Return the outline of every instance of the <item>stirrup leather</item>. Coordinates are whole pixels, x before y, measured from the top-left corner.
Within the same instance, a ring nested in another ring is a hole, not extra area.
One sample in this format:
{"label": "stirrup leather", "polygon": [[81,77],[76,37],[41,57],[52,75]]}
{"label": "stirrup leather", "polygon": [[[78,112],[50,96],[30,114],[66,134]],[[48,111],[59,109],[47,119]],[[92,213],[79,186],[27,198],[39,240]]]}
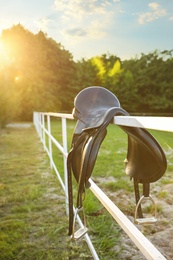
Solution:
{"label": "stirrup leather", "polygon": [[[147,196],[147,197],[143,195],[143,197],[142,195],[136,206],[134,219],[134,223],[137,224],[151,224],[157,222],[156,213],[157,215],[157,210],[155,202],[151,195]],[[154,206],[154,216],[152,217],[137,218],[137,214],[139,206],[140,206],[143,201],[145,201],[148,200],[152,201],[152,202]]]}
{"label": "stirrup leather", "polygon": [[[86,226],[86,218],[85,213],[83,207],[79,208],[77,208],[76,207],[73,221],[73,225],[71,239],[74,240],[78,240],[84,236],[88,231],[88,228]],[[75,232],[75,225],[77,217],[77,216],[79,212],[82,212],[83,214],[83,220],[84,220],[83,224],[84,226],[79,229]]]}

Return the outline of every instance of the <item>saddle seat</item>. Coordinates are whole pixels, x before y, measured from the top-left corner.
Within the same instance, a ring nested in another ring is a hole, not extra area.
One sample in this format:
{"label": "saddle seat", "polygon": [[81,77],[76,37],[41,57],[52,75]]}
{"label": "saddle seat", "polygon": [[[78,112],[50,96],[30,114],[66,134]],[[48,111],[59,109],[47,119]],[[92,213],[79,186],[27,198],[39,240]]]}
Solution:
{"label": "saddle seat", "polygon": [[81,91],[76,97],[74,101],[74,108],[72,113],[75,119],[79,120],[78,121],[76,125],[75,134],[80,134],[83,130],[87,130],[99,127],[99,126],[105,122],[107,116],[108,118],[110,113],[111,114],[113,109],[118,107],[119,109],[120,105],[119,101],[116,96],[106,89],[99,87],[90,87]]}

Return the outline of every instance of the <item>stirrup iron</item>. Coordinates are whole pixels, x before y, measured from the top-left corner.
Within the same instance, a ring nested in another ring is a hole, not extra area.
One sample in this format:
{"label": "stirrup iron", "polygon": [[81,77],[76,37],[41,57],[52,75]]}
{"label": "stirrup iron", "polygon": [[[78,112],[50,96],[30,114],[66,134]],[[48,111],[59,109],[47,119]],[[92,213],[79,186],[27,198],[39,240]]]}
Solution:
{"label": "stirrup iron", "polygon": [[[137,224],[151,224],[157,222],[156,214],[157,212],[155,201],[153,199],[151,195],[147,196],[147,197],[143,195],[138,202],[136,206],[134,219],[134,223]],[[140,206],[143,201],[147,201],[145,200],[149,200],[153,202],[154,208],[154,216],[152,217],[137,218],[137,214],[139,206]]]}
{"label": "stirrup iron", "polygon": [[[77,208],[76,207],[73,221],[73,225],[71,239],[76,241],[77,240],[78,240],[84,236],[88,231],[88,228],[86,226],[86,218],[85,213],[83,207],[79,208]],[[75,232],[75,224],[77,216],[79,212],[82,212],[83,214],[84,224],[83,222],[84,226],[79,229]]]}

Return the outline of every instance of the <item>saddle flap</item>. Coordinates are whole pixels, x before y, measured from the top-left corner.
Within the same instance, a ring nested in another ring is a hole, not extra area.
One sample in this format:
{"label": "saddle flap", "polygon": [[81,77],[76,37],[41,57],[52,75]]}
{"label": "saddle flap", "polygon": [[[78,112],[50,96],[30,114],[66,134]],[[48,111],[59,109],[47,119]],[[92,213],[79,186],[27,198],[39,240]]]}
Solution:
{"label": "saddle flap", "polygon": [[86,132],[85,131],[85,136],[79,145],[78,144],[73,152],[71,163],[73,173],[76,180],[79,184],[79,186],[80,191],[82,187],[86,184],[92,173],[95,163],[98,153],[100,146],[106,135],[106,129],[103,129],[101,133],[98,136],[97,130],[93,131],[90,135]]}
{"label": "saddle flap", "polygon": [[135,178],[139,183],[149,183],[154,182],[161,178],[166,171],[167,163],[165,155],[161,147],[154,137],[145,129],[140,128],[128,127],[121,127],[128,135],[128,147],[126,165],[125,169],[127,176],[128,174],[131,178]]}

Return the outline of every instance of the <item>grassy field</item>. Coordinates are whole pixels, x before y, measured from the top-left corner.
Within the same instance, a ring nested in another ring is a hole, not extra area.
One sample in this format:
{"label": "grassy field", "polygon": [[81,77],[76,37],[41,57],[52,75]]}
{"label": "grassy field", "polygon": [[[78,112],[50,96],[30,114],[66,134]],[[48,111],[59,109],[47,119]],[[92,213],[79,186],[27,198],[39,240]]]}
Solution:
{"label": "grassy field", "polygon": [[[67,235],[68,229],[68,221],[65,211],[65,196],[55,174],[50,170],[48,158],[44,151],[33,126],[26,128],[7,128],[0,131],[0,259],[3,260],[25,260],[82,259],[92,259],[89,251],[85,243],[81,242],[77,244],[70,241]],[[127,136],[122,130],[114,125],[108,126],[108,134],[101,147],[92,177],[102,189],[109,193],[115,193],[120,190],[129,195],[129,197],[133,197],[133,184],[126,175],[124,171],[124,159],[126,158],[127,144]],[[114,248],[119,245],[120,229],[88,189],[86,195],[85,206],[89,231],[94,245],[99,255],[100,259],[120,259],[121,249],[117,252]],[[160,183],[172,183],[173,161],[173,134],[156,131],[151,132],[158,140],[165,151],[168,162],[168,168],[164,177],[160,181]],[[63,168],[62,155],[58,152],[56,147],[53,147],[54,160],[63,178]],[[52,133],[61,143],[61,126],[59,120],[55,120],[52,124]],[[124,203],[118,205],[126,214],[133,215],[135,206]],[[74,122],[68,120],[68,147],[70,148],[71,139],[74,128]],[[118,202],[115,195],[112,200]]]}
{"label": "grassy field", "polygon": [[[33,126],[29,128],[7,128],[0,131],[0,259],[3,260],[44,260],[53,260],[58,259],[62,260],[75,259],[92,259],[91,254],[85,242],[76,243],[72,243],[67,235],[68,231],[68,220],[65,210],[65,196],[55,174],[49,169],[49,162],[46,154],[43,150],[42,145],[39,141],[37,134]],[[104,214],[98,214],[93,218],[94,214],[91,208],[88,217],[89,225],[93,238],[94,243],[102,259],[112,259],[112,255],[117,255],[111,248],[118,240],[119,229],[113,224],[110,216],[103,211]],[[94,207],[94,197],[92,203],[95,212],[98,208],[97,202],[95,202],[96,207]],[[61,158],[55,150],[56,162]],[[104,222],[107,223],[106,228],[100,228]],[[110,235],[107,231],[111,229],[114,232]]]}
{"label": "grassy field", "polygon": [[78,259],[78,256],[91,256],[86,245],[74,245],[70,242],[67,235],[68,229],[68,220],[65,211],[65,197],[55,175],[51,173],[47,156],[43,150],[42,145],[39,141],[34,126],[27,129],[22,129],[9,128],[0,131],[0,260],[26,260],[36,260],[46,259],[50,260],[59,259]]}

